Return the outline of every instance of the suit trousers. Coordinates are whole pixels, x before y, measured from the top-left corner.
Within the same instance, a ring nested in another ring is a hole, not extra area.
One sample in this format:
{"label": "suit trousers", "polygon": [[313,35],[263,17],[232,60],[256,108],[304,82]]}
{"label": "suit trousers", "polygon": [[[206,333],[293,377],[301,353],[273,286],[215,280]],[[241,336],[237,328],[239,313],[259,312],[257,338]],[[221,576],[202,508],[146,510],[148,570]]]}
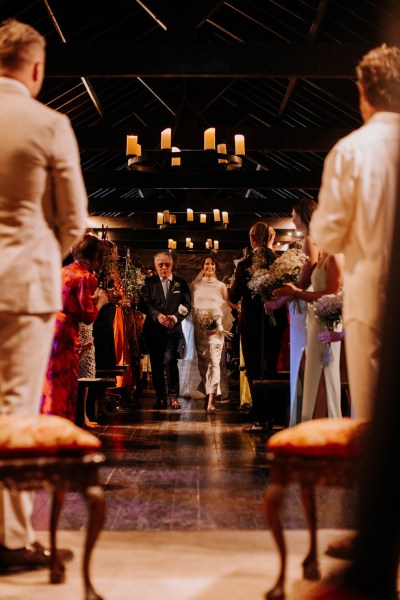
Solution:
{"label": "suit trousers", "polygon": [[381,333],[377,330],[358,320],[352,320],[344,324],[345,336],[346,358],[350,390],[352,417],[371,419],[380,362],[381,340]]}
{"label": "suit trousers", "polygon": [[149,351],[152,368],[152,376],[153,384],[156,394],[157,400],[164,400],[178,397],[180,392],[179,385],[178,354],[178,338],[167,335],[161,335],[157,338],[154,338],[149,341]]}
{"label": "suit trousers", "polygon": [[[55,317],[53,313],[40,315],[21,315],[2,312],[0,316],[0,414],[38,414],[44,378],[47,366],[54,333]],[[27,492],[11,493],[7,490],[0,490],[0,544],[10,549],[20,548],[35,541],[36,537],[31,522],[31,516],[33,504],[33,495]]]}

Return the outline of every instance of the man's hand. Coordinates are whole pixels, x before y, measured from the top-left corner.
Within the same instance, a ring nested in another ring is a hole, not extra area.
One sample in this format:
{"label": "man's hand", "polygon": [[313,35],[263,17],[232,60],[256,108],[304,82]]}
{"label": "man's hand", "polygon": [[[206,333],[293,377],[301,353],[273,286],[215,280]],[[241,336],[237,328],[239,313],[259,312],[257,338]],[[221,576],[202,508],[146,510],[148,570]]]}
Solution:
{"label": "man's hand", "polygon": [[157,319],[161,325],[169,329],[173,328],[174,326],[177,322],[177,318],[173,315],[164,315],[160,313],[157,318]]}

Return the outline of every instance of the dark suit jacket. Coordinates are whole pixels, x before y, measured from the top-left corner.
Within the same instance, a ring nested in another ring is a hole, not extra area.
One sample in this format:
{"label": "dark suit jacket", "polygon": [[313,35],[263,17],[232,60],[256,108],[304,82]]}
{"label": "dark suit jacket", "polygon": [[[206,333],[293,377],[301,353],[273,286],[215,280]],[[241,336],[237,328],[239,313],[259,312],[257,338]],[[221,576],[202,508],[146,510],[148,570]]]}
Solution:
{"label": "dark suit jacket", "polygon": [[[191,307],[191,295],[186,281],[181,278],[173,276],[166,299],[165,297],[160,278],[157,274],[146,280],[145,284],[142,290],[142,294],[144,301],[142,310],[146,315],[145,322],[143,328],[142,335],[148,343],[155,339],[165,336],[172,336],[178,339],[182,337],[182,331],[181,322],[186,316],[179,313],[177,308],[181,305],[187,309],[189,314]],[[174,315],[178,320],[175,326],[171,329],[167,329],[158,322],[157,318],[160,313],[167,315]]]}

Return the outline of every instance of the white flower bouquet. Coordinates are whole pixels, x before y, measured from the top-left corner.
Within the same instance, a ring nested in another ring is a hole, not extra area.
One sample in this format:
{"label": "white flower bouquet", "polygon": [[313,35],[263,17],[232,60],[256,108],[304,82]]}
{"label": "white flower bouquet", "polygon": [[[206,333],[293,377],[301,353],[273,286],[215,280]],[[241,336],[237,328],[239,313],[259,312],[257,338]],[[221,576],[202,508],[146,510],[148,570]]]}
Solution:
{"label": "white flower bouquet", "polygon": [[221,318],[220,316],[210,309],[199,311],[197,315],[198,323],[201,330],[204,335],[211,335],[217,332],[221,332],[228,337],[232,337],[231,333],[223,329]]}
{"label": "white flower bouquet", "polygon": [[273,296],[273,291],[278,288],[288,283],[295,283],[298,278],[299,274],[308,258],[301,250],[294,248],[288,250],[276,259],[269,269],[261,268],[253,272],[250,280],[247,285],[254,295],[260,295],[263,301],[270,300]]}
{"label": "white flower bouquet", "polygon": [[[322,296],[319,300],[313,303],[313,310],[320,324],[328,331],[334,331],[342,321],[343,292],[339,292],[339,294],[330,294]],[[322,365],[326,366],[330,362],[333,360],[331,348],[331,343],[326,344],[322,344],[322,348],[320,358]]]}

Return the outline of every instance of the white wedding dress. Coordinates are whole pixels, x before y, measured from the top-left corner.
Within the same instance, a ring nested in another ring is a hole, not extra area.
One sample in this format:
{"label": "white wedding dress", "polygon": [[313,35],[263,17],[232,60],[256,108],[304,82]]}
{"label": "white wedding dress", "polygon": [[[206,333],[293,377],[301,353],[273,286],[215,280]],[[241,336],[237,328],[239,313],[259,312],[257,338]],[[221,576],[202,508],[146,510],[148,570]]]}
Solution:
{"label": "white wedding dress", "polygon": [[[184,330],[186,345],[184,357],[179,366],[182,374],[181,389],[181,396],[189,395],[194,398],[198,389],[204,394],[212,393],[224,396],[227,392],[227,387],[221,376],[221,361],[224,363],[222,353],[225,335],[224,330],[229,332],[232,326],[233,320],[231,310],[225,299],[227,292],[225,284],[214,277],[204,277],[202,271],[190,285],[192,297],[192,310],[188,318]],[[206,332],[201,327],[201,315],[208,311],[212,312],[219,325],[218,330],[211,332]],[[193,365],[196,353],[197,359],[197,369],[198,377],[195,376]]]}

